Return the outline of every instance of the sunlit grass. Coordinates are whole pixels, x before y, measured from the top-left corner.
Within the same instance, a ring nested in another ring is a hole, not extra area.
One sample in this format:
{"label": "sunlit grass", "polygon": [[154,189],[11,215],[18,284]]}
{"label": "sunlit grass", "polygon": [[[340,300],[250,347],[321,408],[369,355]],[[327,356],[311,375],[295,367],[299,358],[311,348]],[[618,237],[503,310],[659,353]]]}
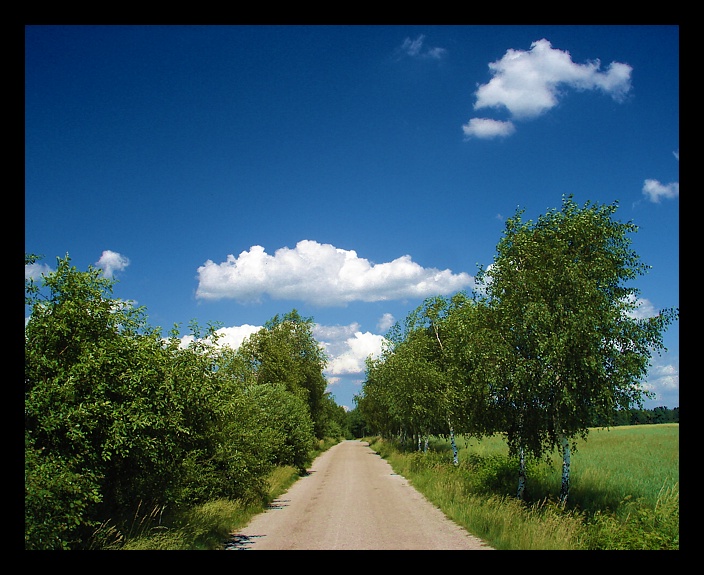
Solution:
{"label": "sunlit grass", "polygon": [[[555,453],[551,465],[541,461],[530,461],[526,502],[516,500],[517,464],[508,458],[506,442],[499,436],[479,440],[458,438],[460,466],[454,466],[448,441],[437,438],[431,441],[429,453],[400,451],[395,445],[376,438],[369,439],[372,448],[388,461],[396,473],[402,475],[451,519],[498,550],[679,549],[679,424],[659,424],[590,430],[587,441],[579,441],[572,458],[570,493],[567,506],[556,504],[561,479],[561,458]],[[268,478],[270,487],[267,501],[256,504],[219,500],[191,509],[168,527],[161,525],[162,509],[140,509],[124,534],[107,524],[98,529],[94,537],[96,549],[222,549],[230,534],[243,527],[269,503],[286,491],[299,478],[294,467],[279,467]],[[336,441],[320,442],[315,455],[334,445]]]}
{"label": "sunlit grass", "polygon": [[572,458],[568,504],[563,506],[556,503],[561,481],[561,458],[555,453],[550,464],[540,461],[529,461],[527,497],[523,502],[515,498],[517,483],[517,463],[507,457],[507,445],[501,436],[479,440],[458,438],[460,466],[454,467],[448,441],[438,439],[432,442],[429,453],[400,451],[387,442],[372,439],[372,447],[388,460],[395,472],[404,476],[450,518],[497,549],[679,549],[679,424],[663,424],[591,430],[586,441],[579,441]]}

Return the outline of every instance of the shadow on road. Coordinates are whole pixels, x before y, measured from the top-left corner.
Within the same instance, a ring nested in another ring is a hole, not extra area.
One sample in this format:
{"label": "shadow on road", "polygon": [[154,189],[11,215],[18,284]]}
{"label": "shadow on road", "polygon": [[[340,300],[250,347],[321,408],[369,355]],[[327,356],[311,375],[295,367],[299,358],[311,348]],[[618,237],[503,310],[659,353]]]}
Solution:
{"label": "shadow on road", "polygon": [[230,540],[226,541],[223,549],[228,550],[245,550],[250,549],[255,542],[256,538],[262,537],[262,535],[254,535],[250,536],[238,534],[232,534]]}

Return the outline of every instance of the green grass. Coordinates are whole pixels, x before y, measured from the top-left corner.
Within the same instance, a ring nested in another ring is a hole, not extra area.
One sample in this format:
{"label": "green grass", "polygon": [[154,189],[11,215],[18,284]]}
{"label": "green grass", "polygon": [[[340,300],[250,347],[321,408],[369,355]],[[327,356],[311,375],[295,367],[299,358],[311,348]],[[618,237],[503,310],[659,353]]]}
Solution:
{"label": "green grass", "polygon": [[405,452],[386,442],[372,438],[371,446],[390,462],[395,472],[404,476],[449,517],[496,549],[679,549],[679,424],[664,424],[592,429],[586,441],[579,441],[573,454],[570,475],[570,494],[566,506],[556,503],[561,481],[561,458],[555,453],[550,464],[540,461],[529,461],[526,500],[522,502],[515,499],[518,463],[509,459],[507,446],[501,437],[496,436],[479,441],[458,439],[460,466],[453,466],[449,442],[439,439],[432,441],[429,453]]}
{"label": "green grass", "polygon": [[[526,499],[523,503],[515,498],[518,465],[507,457],[508,450],[502,438],[493,436],[480,441],[458,438],[460,466],[453,466],[449,442],[438,438],[431,441],[428,453],[400,451],[397,446],[376,438],[368,438],[371,447],[390,463],[395,472],[405,477],[452,520],[499,550],[679,549],[679,424],[660,424],[590,430],[587,441],[579,441],[572,458],[570,493],[566,507],[556,503],[561,481],[561,460],[556,452],[551,464],[529,460]],[[269,495],[266,501],[250,505],[224,500],[214,501],[190,510],[168,526],[160,525],[162,509],[142,510],[125,533],[105,525],[95,533],[95,548],[184,550],[189,549],[223,549],[231,533],[244,526],[269,503],[287,490],[299,477],[293,467],[282,467],[275,470],[269,478]],[[331,440],[320,445],[316,455],[338,442]]]}
{"label": "green grass", "polygon": [[[274,469],[267,479],[269,484],[268,495],[264,501],[246,504],[240,501],[216,500],[190,509],[169,520],[167,525],[161,525],[163,510],[158,508],[137,511],[131,525],[119,530],[107,521],[93,534],[92,547],[96,549],[115,550],[218,550],[224,548],[225,543],[233,532],[249,523],[254,516],[266,510],[269,503],[288,490],[291,485],[300,477],[296,469],[291,466],[282,466]],[[319,442],[318,447],[310,456],[313,458],[337,443],[338,439],[328,438]]]}

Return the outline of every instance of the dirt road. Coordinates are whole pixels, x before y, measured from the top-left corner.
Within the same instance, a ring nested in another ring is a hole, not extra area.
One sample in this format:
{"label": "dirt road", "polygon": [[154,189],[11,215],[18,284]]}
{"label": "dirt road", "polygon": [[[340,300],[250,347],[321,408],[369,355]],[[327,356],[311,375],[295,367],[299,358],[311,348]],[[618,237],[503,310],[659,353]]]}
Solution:
{"label": "dirt road", "polygon": [[301,478],[265,512],[258,515],[244,528],[233,535],[225,549],[278,550],[468,550],[491,549],[479,539],[471,535],[447,518],[402,477],[395,474],[389,464],[372,450],[365,442],[351,440],[339,443],[322,454],[313,462],[308,475]]}

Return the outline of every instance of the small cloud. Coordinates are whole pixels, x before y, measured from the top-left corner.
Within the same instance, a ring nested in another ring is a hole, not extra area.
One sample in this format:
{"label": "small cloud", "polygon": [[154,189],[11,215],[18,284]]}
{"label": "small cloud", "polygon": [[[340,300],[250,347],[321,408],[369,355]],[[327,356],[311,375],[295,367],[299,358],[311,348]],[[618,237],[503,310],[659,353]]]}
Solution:
{"label": "small cloud", "polygon": [[219,336],[217,341],[218,345],[226,345],[235,350],[239,348],[243,341],[253,334],[259,331],[264,326],[256,326],[245,324],[241,326],[224,327],[217,330],[216,333]]}
{"label": "small cloud", "polygon": [[483,139],[487,139],[501,137],[506,137],[515,133],[515,128],[512,122],[508,121],[501,121],[484,118],[472,118],[468,123],[462,126],[462,129],[466,140],[474,137]]}
{"label": "small cloud", "polygon": [[635,308],[628,313],[629,316],[635,319],[645,319],[655,317],[659,312],[652,303],[652,302],[644,298],[637,298],[631,294],[628,298],[628,302],[635,303]]}
{"label": "small cloud", "polygon": [[653,401],[660,405],[668,405],[672,407],[679,407],[679,376],[678,357],[668,354],[661,358],[667,361],[661,362],[659,356],[654,362],[649,371],[646,381],[643,382],[643,387],[656,395]]}
{"label": "small cloud", "polygon": [[423,45],[425,39],[425,35],[420,35],[414,41],[409,38],[406,38],[399,49],[402,54],[411,57],[418,58],[435,59],[437,60],[443,58],[447,52],[445,48],[435,47],[427,48],[424,52]]}
{"label": "small cloud", "polygon": [[110,279],[116,271],[122,271],[130,264],[130,260],[126,257],[116,252],[109,250],[105,250],[98,261],[96,262],[96,266],[103,269],[103,274]]}
{"label": "small cloud", "polygon": [[669,199],[678,197],[679,193],[679,183],[677,182],[670,183],[665,185],[654,179],[646,179],[642,189],[643,194],[653,203],[659,203],[662,198]]}
{"label": "small cloud", "polygon": [[628,64],[612,62],[604,72],[600,71],[600,63],[598,59],[584,64],[578,64],[572,61],[570,52],[553,49],[549,40],[543,39],[532,43],[530,51],[526,51],[509,49],[501,60],[488,64],[493,76],[489,83],[480,86],[476,92],[477,99],[474,108],[506,108],[514,118],[533,118],[539,116],[557,105],[559,97],[563,95],[559,89],[565,87],[581,90],[600,90],[618,101],[623,100],[630,87],[630,77],[632,69]]}
{"label": "small cloud", "polygon": [[30,279],[36,280],[40,279],[42,275],[47,275],[53,271],[47,264],[34,262],[30,264],[25,265],[25,280]]}
{"label": "small cloud", "polygon": [[369,332],[361,332],[357,322],[344,326],[327,326],[315,325],[312,334],[320,342],[329,358],[328,365],[324,371],[326,376],[338,377],[342,375],[361,374],[366,370],[365,359],[370,356],[377,357],[381,353],[384,340],[383,336]]}
{"label": "small cloud", "polygon": [[[488,65],[493,77],[488,83],[478,86],[474,110],[490,108],[507,110],[513,119],[530,119],[538,117],[558,105],[559,100],[565,93],[564,88],[579,90],[599,90],[619,102],[624,100],[631,87],[631,77],[632,67],[625,63],[613,62],[602,72],[599,59],[582,64],[574,63],[569,52],[554,49],[548,40],[542,39],[532,43],[530,51],[509,49],[501,59]],[[462,128],[467,135],[482,137],[506,136],[513,132],[492,132],[488,123],[484,131],[480,130],[481,124],[474,126],[472,120]]]}
{"label": "small cloud", "polygon": [[382,332],[386,332],[395,322],[394,316],[390,313],[384,313],[377,323],[377,329]]}

